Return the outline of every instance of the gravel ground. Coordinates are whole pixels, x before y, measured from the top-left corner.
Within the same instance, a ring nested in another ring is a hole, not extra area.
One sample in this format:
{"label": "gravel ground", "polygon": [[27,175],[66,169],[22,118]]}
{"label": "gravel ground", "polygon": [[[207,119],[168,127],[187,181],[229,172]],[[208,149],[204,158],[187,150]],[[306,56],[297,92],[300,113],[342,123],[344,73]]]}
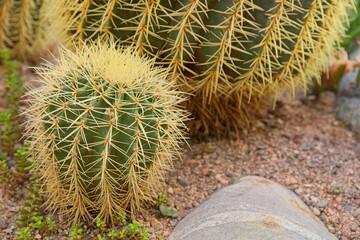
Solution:
{"label": "gravel ground", "polygon": [[[230,139],[218,141],[212,140],[201,142],[194,140],[190,141],[191,148],[184,148],[183,161],[176,162],[174,171],[167,175],[164,188],[175,209],[179,212],[181,217],[176,219],[155,217],[155,209],[150,210],[148,215],[139,216],[150,229],[152,240],[160,235],[166,238],[180,219],[205,200],[214,192],[243,176],[254,175],[265,177],[281,184],[293,191],[312,209],[313,213],[321,219],[326,227],[340,239],[360,239],[360,138],[352,133],[342,124],[335,119],[333,106],[334,96],[330,94],[326,94],[317,101],[305,100],[282,100],[275,111],[262,120],[255,123],[254,127],[242,131],[239,136]],[[15,224],[14,220],[20,208],[21,200],[0,199],[0,239],[14,239],[12,228]],[[67,230],[62,230],[60,234],[52,239],[67,239],[61,236]]]}

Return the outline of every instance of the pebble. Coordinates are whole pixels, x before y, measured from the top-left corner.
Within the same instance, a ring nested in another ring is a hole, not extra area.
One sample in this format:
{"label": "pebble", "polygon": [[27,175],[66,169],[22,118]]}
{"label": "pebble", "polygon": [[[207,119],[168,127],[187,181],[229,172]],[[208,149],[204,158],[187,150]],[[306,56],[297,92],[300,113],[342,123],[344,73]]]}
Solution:
{"label": "pebble", "polygon": [[206,167],[200,167],[200,170],[203,175],[208,176],[209,174],[209,169]]}
{"label": "pebble", "polygon": [[342,198],[343,197],[339,196],[335,198],[335,200],[337,203],[341,203],[342,199]]}
{"label": "pebble", "polygon": [[152,227],[156,230],[160,230],[163,229],[163,226],[161,222],[155,218],[152,217],[150,220],[150,223]]}
{"label": "pebble", "polygon": [[304,192],[303,188],[300,187],[300,188],[295,189],[295,193],[299,195],[302,195]]}
{"label": "pebble", "polygon": [[337,162],[336,164],[335,162],[335,167],[337,168],[341,168],[342,164],[341,162]]}
{"label": "pebble", "polygon": [[313,211],[314,215],[319,216],[320,216],[321,213],[319,209],[315,208],[313,208]]}
{"label": "pebble", "polygon": [[164,237],[168,237],[170,235],[170,231],[169,230],[165,230],[163,234]]}
{"label": "pebble", "polygon": [[356,210],[352,212],[353,217],[356,218],[359,216],[360,216],[360,208],[357,208]]}
{"label": "pebble", "polygon": [[350,212],[352,210],[352,206],[348,205],[345,205],[344,208],[344,210]]}
{"label": "pebble", "polygon": [[8,234],[12,233],[15,228],[15,226],[12,226],[6,229],[5,230],[6,233]]}
{"label": "pebble", "polygon": [[36,234],[34,237],[34,239],[42,239],[42,236],[40,234]]}
{"label": "pebble", "polygon": [[317,205],[317,207],[321,208],[325,208],[327,205],[328,204],[326,200],[323,199],[319,201]]}
{"label": "pebble", "polygon": [[314,203],[317,203],[318,202],[318,198],[314,196],[310,196],[310,200]]}
{"label": "pebble", "polygon": [[327,226],[327,227],[330,233],[335,233],[335,228],[330,225]]}
{"label": "pebble", "polygon": [[322,214],[321,213],[320,218],[324,223],[327,219],[327,216],[325,214]]}
{"label": "pebble", "polygon": [[296,179],[294,177],[290,177],[285,180],[285,185],[289,186],[292,185],[297,184],[298,183]]}
{"label": "pebble", "polygon": [[197,201],[196,202],[195,200],[192,204],[192,205],[194,208],[200,205],[199,204]]}
{"label": "pebble", "polygon": [[189,181],[188,180],[181,177],[178,177],[178,181],[181,186],[185,187],[189,185]]}
{"label": "pebble", "polygon": [[229,184],[229,180],[225,179],[221,174],[216,174],[216,175],[215,177],[218,182],[222,185],[224,185],[224,186]]}
{"label": "pebble", "polygon": [[169,194],[173,194],[174,192],[173,188],[171,187],[169,187],[167,191]]}

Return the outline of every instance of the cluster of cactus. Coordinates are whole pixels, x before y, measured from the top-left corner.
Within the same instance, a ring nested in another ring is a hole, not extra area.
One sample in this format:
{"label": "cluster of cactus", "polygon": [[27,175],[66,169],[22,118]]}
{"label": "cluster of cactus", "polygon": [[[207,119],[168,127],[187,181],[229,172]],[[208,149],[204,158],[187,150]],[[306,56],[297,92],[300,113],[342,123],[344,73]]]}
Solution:
{"label": "cluster of cactus", "polygon": [[15,56],[20,59],[25,59],[36,60],[38,57],[46,54],[47,50],[60,41],[64,41],[66,34],[65,30],[66,16],[60,1],[56,0],[0,0],[0,49],[7,48],[13,49]]}
{"label": "cluster of cactus", "polygon": [[143,200],[153,201],[163,177],[163,171],[171,168],[172,158],[178,153],[179,145],[182,141],[185,128],[183,123],[187,118],[187,113],[179,106],[185,99],[181,93],[175,89],[172,83],[166,80],[166,72],[154,66],[154,61],[138,56],[132,48],[119,49],[113,44],[91,44],[77,48],[76,54],[64,48],[60,50],[58,63],[50,63],[36,70],[42,79],[42,86],[29,92],[31,99],[30,106],[25,112],[28,120],[26,124],[27,134],[32,140],[32,151],[35,159],[36,171],[44,185],[42,188],[48,197],[48,204],[53,210],[58,209],[67,219],[76,222],[82,219],[91,220],[98,216],[107,222],[112,220],[115,213],[129,210],[133,212],[140,209]]}
{"label": "cluster of cactus", "polygon": [[[99,218],[112,222],[117,212],[140,210],[142,202],[154,200],[164,172],[171,167],[172,158],[178,153],[179,145],[184,138],[184,123],[187,119],[187,113],[179,106],[184,103],[193,114],[192,129],[202,134],[221,134],[232,128],[241,126],[265,105],[269,105],[268,97],[287,89],[293,91],[299,86],[305,88],[326,66],[334,47],[344,35],[348,9],[353,8],[353,0],[146,0],[137,1],[117,0],[66,0],[28,1],[2,0],[0,16],[4,20],[0,26],[0,47],[4,45],[18,49],[25,48],[27,52],[16,52],[20,56],[31,55],[34,48],[25,44],[37,44],[37,37],[50,29],[49,20],[40,16],[54,15],[54,11],[42,10],[42,5],[67,10],[58,13],[63,22],[66,11],[71,15],[67,24],[75,50],[60,49],[58,61],[54,64],[50,63],[37,69],[42,85],[28,93],[30,105],[26,110],[26,134],[32,141],[31,147],[42,190],[47,197],[47,205],[75,223],[82,219],[92,220]],[[20,31],[11,31],[17,36],[9,35],[9,26],[30,18],[26,25],[18,24]],[[181,92],[186,92],[191,96],[186,102]],[[7,14],[16,6],[23,6],[14,10],[14,16]],[[35,31],[35,24],[44,26]],[[28,29],[37,32],[26,35]],[[45,38],[53,37],[49,30]],[[117,44],[129,46],[116,48]],[[29,10],[37,12],[29,15]]]}
{"label": "cluster of cactus", "polygon": [[188,102],[188,107],[195,118],[194,127],[204,133],[222,133],[225,127],[242,125],[263,103],[270,94],[276,94],[285,89],[292,91],[299,86],[305,88],[314,78],[318,78],[322,70],[327,66],[327,62],[334,48],[344,34],[348,10],[353,7],[354,0],[243,0],[239,1],[231,0],[148,0],[136,1],[114,0],[110,1],[100,0],[89,1],[85,0],[75,1],[67,0],[73,14],[70,23],[73,39],[108,39],[135,46],[139,53],[156,57],[159,64],[164,65],[169,69],[170,79],[176,81],[182,87],[181,89],[194,95]]}

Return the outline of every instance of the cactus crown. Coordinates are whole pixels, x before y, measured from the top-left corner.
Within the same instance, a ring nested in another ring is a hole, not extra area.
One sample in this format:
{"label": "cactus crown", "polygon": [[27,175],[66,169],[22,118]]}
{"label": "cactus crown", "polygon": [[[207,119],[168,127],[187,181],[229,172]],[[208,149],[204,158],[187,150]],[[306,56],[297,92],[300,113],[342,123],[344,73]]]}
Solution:
{"label": "cactus crown", "polygon": [[177,106],[185,99],[178,91],[173,90],[172,84],[165,80],[166,72],[154,67],[154,62],[138,56],[132,48],[116,49],[115,44],[108,45],[98,44],[76,48],[76,54],[64,49],[60,50],[60,59],[56,65],[51,64],[37,69],[44,85],[30,92],[31,102],[30,108],[25,111],[28,117],[27,134],[33,141],[32,148],[35,156],[37,169],[45,184],[43,188],[49,197],[48,204],[53,209],[59,209],[76,223],[80,218],[92,219],[96,215],[107,221],[112,221],[114,213],[130,209],[132,213],[141,208],[141,203],[152,199],[161,183],[163,172],[171,167],[172,158],[178,153],[179,145],[184,138],[183,121],[187,120],[187,114]]}

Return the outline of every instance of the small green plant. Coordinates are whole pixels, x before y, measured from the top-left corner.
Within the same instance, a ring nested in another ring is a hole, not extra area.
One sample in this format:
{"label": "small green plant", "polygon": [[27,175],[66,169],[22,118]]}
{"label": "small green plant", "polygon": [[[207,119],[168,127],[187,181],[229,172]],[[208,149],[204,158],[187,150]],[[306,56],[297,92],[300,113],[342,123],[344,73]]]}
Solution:
{"label": "small green plant", "polygon": [[7,112],[1,112],[0,115],[0,143],[1,143],[0,147],[0,151],[7,156],[11,156],[14,150],[14,146],[16,141],[15,132],[14,130],[10,112],[6,111]]}
{"label": "small green plant", "polygon": [[102,232],[106,230],[106,224],[102,219],[98,218],[96,220],[96,227]]}
{"label": "small green plant", "polygon": [[144,227],[144,224],[140,223],[133,219],[131,223],[128,224],[128,228],[130,229],[129,234],[131,238],[140,237],[140,239],[147,240],[148,238],[148,229]]}
{"label": "small green plant", "polygon": [[31,240],[33,239],[32,230],[30,227],[27,227],[23,228],[15,232],[16,236],[17,236],[17,240]]}
{"label": "small green plant", "polygon": [[30,157],[30,150],[29,152],[30,143],[26,142],[22,145],[19,145],[15,146],[15,151],[13,156],[15,161],[15,174],[17,175],[17,179],[22,180],[26,180],[28,174],[31,169],[32,165],[32,160]]}
{"label": "small green plant", "polygon": [[107,233],[107,235],[111,240],[116,239],[119,235],[118,231],[117,231],[114,229],[113,229]]}
{"label": "small green plant", "polygon": [[30,192],[29,193],[26,197],[26,199],[20,212],[22,214],[17,218],[16,222],[18,226],[18,227],[23,228],[28,227],[31,223],[35,224],[40,222],[38,221],[42,216],[42,212],[41,207],[44,201],[44,199],[40,196],[39,191],[34,185],[36,184],[36,179],[33,175],[30,180],[32,184],[26,189]]}
{"label": "small green plant", "polygon": [[160,192],[159,194],[158,192],[157,203],[158,207],[159,205],[159,209],[162,216],[173,217],[175,218],[179,216],[179,213],[171,207],[171,204],[167,197],[167,194],[164,192]]}
{"label": "small green plant", "polygon": [[12,146],[18,141],[21,135],[20,119],[19,115],[20,105],[20,100],[24,93],[24,79],[20,77],[19,68],[19,62],[11,59],[12,52],[8,49],[4,49],[0,51],[0,60],[4,67],[4,75],[2,79],[1,79],[5,86],[6,96],[6,106],[7,110],[5,116],[3,116],[2,121],[3,122],[0,126],[4,125],[5,130],[2,130],[1,137],[1,142],[6,145],[2,147],[6,154],[11,155],[13,150]]}
{"label": "small green plant", "polygon": [[167,193],[165,192],[159,192],[157,198],[157,204],[159,205],[164,204],[162,205],[170,206],[171,204],[169,200],[168,201]]}
{"label": "small green plant", "polygon": [[128,222],[126,220],[126,215],[123,211],[119,211],[116,215],[115,217],[115,221],[118,223],[120,223],[124,225]]}
{"label": "small green plant", "polygon": [[72,238],[77,240],[81,240],[84,239],[85,235],[84,237],[84,228],[83,228],[78,224],[76,224],[72,227],[71,231],[70,231],[68,236]]}
{"label": "small green plant", "polygon": [[10,173],[9,167],[8,166],[8,162],[5,155],[0,152],[0,185],[2,185],[8,182],[9,177]]}
{"label": "small green plant", "polygon": [[99,240],[106,240],[106,238],[102,236],[99,234],[98,233],[97,238]]}

